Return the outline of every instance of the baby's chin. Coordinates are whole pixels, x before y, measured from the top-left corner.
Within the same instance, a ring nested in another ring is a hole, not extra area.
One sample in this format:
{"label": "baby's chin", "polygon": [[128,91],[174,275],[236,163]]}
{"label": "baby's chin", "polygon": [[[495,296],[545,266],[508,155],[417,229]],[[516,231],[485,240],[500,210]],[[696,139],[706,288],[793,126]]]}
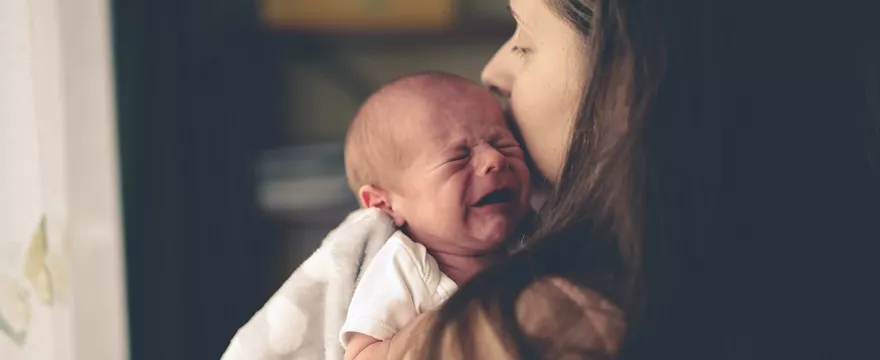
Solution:
{"label": "baby's chin", "polygon": [[487,219],[483,219],[480,222],[472,224],[471,233],[471,237],[475,239],[483,249],[489,251],[497,248],[506,242],[510,237],[514,235],[515,231],[518,227],[519,219],[512,219],[502,216],[498,216]]}

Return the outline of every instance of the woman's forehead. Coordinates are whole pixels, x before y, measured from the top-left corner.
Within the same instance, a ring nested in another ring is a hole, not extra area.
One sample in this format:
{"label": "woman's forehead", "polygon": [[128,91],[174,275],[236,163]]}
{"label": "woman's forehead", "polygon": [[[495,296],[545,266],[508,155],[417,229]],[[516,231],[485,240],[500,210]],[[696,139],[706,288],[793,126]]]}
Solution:
{"label": "woman's forehead", "polygon": [[527,30],[535,30],[542,22],[546,22],[548,17],[554,17],[547,3],[548,0],[511,0],[509,3],[508,8],[511,13],[511,16],[523,27]]}

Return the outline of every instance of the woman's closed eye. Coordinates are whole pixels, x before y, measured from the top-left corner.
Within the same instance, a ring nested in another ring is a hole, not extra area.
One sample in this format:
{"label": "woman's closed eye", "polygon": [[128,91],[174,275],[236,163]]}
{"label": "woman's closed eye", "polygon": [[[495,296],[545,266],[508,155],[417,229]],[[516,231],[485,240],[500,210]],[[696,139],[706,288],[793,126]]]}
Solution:
{"label": "woman's closed eye", "polygon": [[524,57],[530,54],[533,51],[529,48],[523,47],[516,45],[511,46],[511,51],[515,54],[521,57]]}

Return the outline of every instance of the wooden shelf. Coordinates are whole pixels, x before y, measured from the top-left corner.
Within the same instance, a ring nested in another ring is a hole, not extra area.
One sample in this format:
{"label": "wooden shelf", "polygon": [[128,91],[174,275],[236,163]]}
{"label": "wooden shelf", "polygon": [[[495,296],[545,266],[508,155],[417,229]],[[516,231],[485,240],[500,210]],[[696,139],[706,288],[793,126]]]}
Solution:
{"label": "wooden shelf", "polygon": [[378,42],[398,42],[410,44],[414,42],[425,42],[429,43],[444,42],[500,41],[512,35],[516,24],[511,20],[494,20],[464,21],[446,28],[437,28],[387,29],[364,30],[339,28],[315,30],[316,29],[276,28],[266,28],[269,37],[285,41],[322,41],[345,42],[353,41],[373,43]]}

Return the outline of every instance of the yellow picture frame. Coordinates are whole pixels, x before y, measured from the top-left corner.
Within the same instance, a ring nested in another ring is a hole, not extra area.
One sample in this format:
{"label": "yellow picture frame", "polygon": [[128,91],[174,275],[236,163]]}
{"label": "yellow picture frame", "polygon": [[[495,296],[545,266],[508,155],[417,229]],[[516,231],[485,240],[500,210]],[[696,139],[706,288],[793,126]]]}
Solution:
{"label": "yellow picture frame", "polygon": [[450,27],[455,23],[456,0],[262,0],[260,10],[262,21],[267,27],[277,29],[326,30],[331,31],[356,31],[373,30],[382,31],[428,29],[442,29]]}

